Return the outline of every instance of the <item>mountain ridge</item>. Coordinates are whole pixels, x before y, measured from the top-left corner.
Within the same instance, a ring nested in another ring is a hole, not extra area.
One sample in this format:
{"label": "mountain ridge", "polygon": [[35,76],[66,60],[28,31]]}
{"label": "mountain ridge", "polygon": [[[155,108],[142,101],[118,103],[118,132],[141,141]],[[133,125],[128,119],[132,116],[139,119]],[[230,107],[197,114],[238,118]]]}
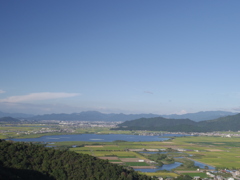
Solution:
{"label": "mountain ridge", "polygon": [[78,113],[73,113],[69,114],[65,113],[56,113],[40,115],[34,115],[18,113],[5,113],[0,111],[0,118],[3,117],[11,117],[20,119],[35,120],[57,120],[68,121],[66,120],[75,121],[125,121],[137,119],[141,118],[145,118],[162,117],[172,119],[190,119],[197,122],[208,120],[216,119],[222,117],[224,117],[230,115],[234,115],[238,113],[236,113],[224,111],[202,111],[194,113],[189,113],[180,115],[174,114],[168,115],[150,114],[152,113],[146,114],[147,113],[137,114],[133,114],[115,113],[111,113],[107,114],[96,111],[85,111]]}
{"label": "mountain ridge", "polygon": [[84,111],[79,113],[65,114],[66,113],[58,114],[49,114],[34,116],[27,119],[34,120],[69,120],[76,121],[74,120],[83,121],[124,121],[137,119],[142,118],[147,118],[160,117],[171,118],[171,116],[177,117],[173,119],[185,119],[187,118],[195,121],[199,121],[215,119],[224,116],[237,114],[235,113],[224,111],[209,111],[193,113],[190,113],[182,115],[166,115],[150,114],[152,113],[147,114],[141,113],[143,114],[129,114],[117,113],[119,114],[113,113],[107,114],[96,111]]}
{"label": "mountain ridge", "polygon": [[239,114],[226,116],[227,117],[221,117],[213,120],[209,120],[197,122],[187,119],[169,119],[161,117],[149,118],[143,118],[124,122],[118,125],[120,127],[118,128],[114,128],[117,130],[121,129],[130,130],[153,130],[160,131],[181,132],[203,132],[224,131],[239,131],[240,129],[240,112]]}

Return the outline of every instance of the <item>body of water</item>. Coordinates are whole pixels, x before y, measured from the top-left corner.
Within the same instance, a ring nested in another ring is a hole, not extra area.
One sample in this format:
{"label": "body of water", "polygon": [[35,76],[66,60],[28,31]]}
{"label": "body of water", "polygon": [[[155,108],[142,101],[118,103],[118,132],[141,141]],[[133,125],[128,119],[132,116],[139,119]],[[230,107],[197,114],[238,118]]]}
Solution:
{"label": "body of water", "polygon": [[205,169],[205,166],[209,167],[207,168],[212,170],[216,169],[212,166],[207,165],[203,163],[196,161],[192,160],[194,161],[194,165],[197,166],[202,169]]}
{"label": "body of water", "polygon": [[[171,170],[181,165],[181,162],[180,164],[177,162],[173,163],[175,164],[164,165],[160,168],[154,169],[137,169],[138,171],[147,172],[155,172],[159,170]],[[192,159],[190,160],[194,161],[194,165],[197,166],[202,169],[205,169],[205,166],[209,167],[207,168],[212,170],[216,169],[212,166],[210,166],[206,164],[196,161]],[[166,154],[169,152],[139,152],[141,153],[154,154],[158,153],[162,154]],[[184,158],[186,157],[181,157],[182,156],[178,157],[173,157],[176,158]],[[192,156],[190,153],[189,156]],[[183,152],[179,152],[177,153],[181,153]]]}
{"label": "body of water", "polygon": [[34,138],[14,139],[10,139],[14,141],[33,142],[45,142],[43,143],[54,142],[73,141],[79,141],[98,142],[112,142],[116,140],[122,140],[131,142],[152,141],[164,141],[169,139],[169,138],[157,136],[147,136],[137,135],[117,134],[73,134],[69,135],[61,135],[43,136],[38,138]]}
{"label": "body of water", "polygon": [[175,163],[163,165],[162,167],[158,167],[154,169],[135,169],[136,171],[147,172],[155,172],[161,170],[168,170],[169,171],[175,168],[176,168],[182,164],[183,163],[177,162],[175,162]]}

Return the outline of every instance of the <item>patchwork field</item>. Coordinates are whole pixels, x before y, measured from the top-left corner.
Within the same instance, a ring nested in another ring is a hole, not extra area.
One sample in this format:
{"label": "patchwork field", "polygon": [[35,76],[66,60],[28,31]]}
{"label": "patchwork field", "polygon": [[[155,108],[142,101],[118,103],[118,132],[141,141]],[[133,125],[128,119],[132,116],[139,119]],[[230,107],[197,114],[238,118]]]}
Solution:
{"label": "patchwork field", "polygon": [[[193,159],[206,164],[217,167],[222,167],[231,168],[233,167],[240,168],[240,138],[215,137],[201,136],[188,136],[186,137],[176,137],[170,140],[162,142],[161,141],[153,142],[87,142],[81,141],[55,142],[52,146],[56,146],[62,148],[67,148],[72,151],[79,153],[89,154],[97,157],[103,159],[108,159],[112,163],[117,163],[129,166],[142,168],[143,167],[147,167],[151,168],[152,164],[148,163],[150,161],[140,153],[133,151],[139,149],[153,149],[157,150],[170,148],[175,149],[179,149],[186,150],[184,153],[190,154],[192,159]],[[11,136],[16,137],[18,132],[26,131],[26,132],[39,130],[44,127],[35,126],[37,127],[31,127],[27,125],[23,127],[1,127],[0,129],[2,132],[0,135],[2,138]],[[100,133],[113,132],[106,129],[96,129],[87,129],[87,131],[96,133],[96,132]],[[171,176],[177,176],[177,174],[172,173],[174,174],[162,175],[166,172],[158,172],[154,173],[144,173],[150,175],[159,175],[164,177]],[[130,131],[118,131],[115,133],[124,134],[134,134]],[[24,137],[34,137],[40,135],[32,135],[24,135]],[[78,132],[84,133],[86,129],[79,129]],[[136,162],[140,160],[144,160],[144,162]]]}
{"label": "patchwork field", "polygon": [[[209,137],[200,136],[198,137],[182,137],[174,138],[173,140],[164,142],[118,142],[117,144],[111,143],[103,143],[96,145],[92,145],[88,141],[87,144],[82,147],[70,148],[70,150],[75,151],[79,153],[87,153],[93,155],[97,157],[114,156],[118,157],[120,161],[122,157],[123,158],[137,158],[146,160],[146,158],[137,152],[129,151],[129,149],[142,149],[140,148],[149,149],[165,149],[169,148],[178,149],[186,149],[186,153],[193,155],[191,158],[203,163],[205,163],[211,166],[232,168],[233,167],[240,167],[240,155],[239,157],[240,148],[238,144],[240,143],[240,139],[238,138]],[[59,143],[63,145],[63,142]],[[84,144],[84,142],[81,143]],[[58,145],[58,143],[55,144]]]}

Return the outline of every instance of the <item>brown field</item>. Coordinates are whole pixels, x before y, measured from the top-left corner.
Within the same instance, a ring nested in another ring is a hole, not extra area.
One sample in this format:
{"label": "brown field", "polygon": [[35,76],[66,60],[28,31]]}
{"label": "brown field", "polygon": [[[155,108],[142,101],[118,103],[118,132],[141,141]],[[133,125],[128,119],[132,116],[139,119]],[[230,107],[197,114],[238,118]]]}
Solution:
{"label": "brown field", "polygon": [[224,150],[216,149],[205,149],[212,152],[222,151]]}
{"label": "brown field", "polygon": [[138,161],[143,159],[138,158],[121,158],[119,159],[123,162],[140,162]]}
{"label": "brown field", "polygon": [[110,163],[117,164],[122,164],[122,162],[112,162]]}
{"label": "brown field", "polygon": [[86,145],[83,147],[104,147],[102,145],[98,145],[92,146]]}
{"label": "brown field", "polygon": [[103,159],[107,160],[105,159],[112,160],[118,160],[120,158],[116,157],[98,157],[98,158]]}

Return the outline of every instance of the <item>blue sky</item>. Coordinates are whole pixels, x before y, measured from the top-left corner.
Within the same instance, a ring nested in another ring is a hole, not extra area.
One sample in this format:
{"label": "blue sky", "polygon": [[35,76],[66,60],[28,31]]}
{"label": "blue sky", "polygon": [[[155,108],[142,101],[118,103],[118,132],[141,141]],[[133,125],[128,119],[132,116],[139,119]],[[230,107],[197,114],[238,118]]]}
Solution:
{"label": "blue sky", "polygon": [[56,113],[70,113],[91,110],[95,110],[106,113],[154,113],[158,114],[189,113],[203,111],[219,110],[240,112],[240,85],[239,81],[240,73],[239,69],[240,65],[240,34],[240,1],[236,0],[231,1],[219,0],[212,1],[206,0],[197,1],[183,0],[179,1],[175,0],[168,1],[158,0],[147,1],[137,0],[127,1],[93,0],[89,1],[43,0],[39,1],[25,0],[19,1],[0,1],[0,50],[1,69],[0,74],[0,111],[37,114]]}

